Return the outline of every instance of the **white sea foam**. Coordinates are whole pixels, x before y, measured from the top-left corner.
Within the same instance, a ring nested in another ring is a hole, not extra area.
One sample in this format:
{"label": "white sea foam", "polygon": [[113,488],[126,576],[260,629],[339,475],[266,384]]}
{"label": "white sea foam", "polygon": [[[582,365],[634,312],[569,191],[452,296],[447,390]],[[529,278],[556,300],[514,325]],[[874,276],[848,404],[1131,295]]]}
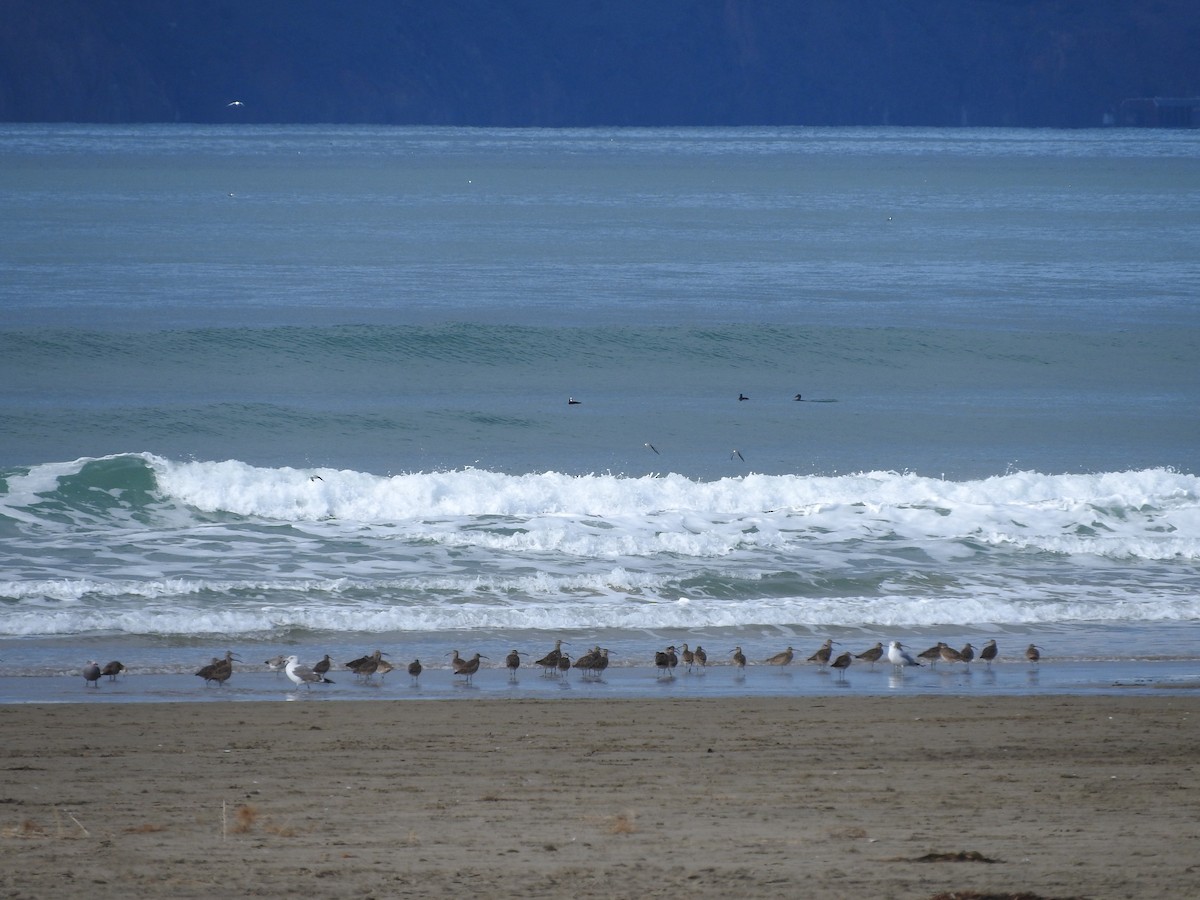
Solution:
{"label": "white sea foam", "polygon": [[40,467],[10,476],[1,507],[13,560],[0,584],[0,635],[23,636],[115,631],[136,634],[251,634],[287,631],[399,631],[722,628],[756,625],[784,627],[919,627],[952,622],[988,622],[1027,626],[1090,622],[1168,622],[1200,618],[1194,567],[1200,555],[1200,485],[1195,477],[1166,469],[1069,475],[1017,472],[976,481],[954,482],[906,473],[875,472],[833,477],[751,475],[700,482],[677,476],[572,476],[551,472],[515,476],[474,469],[386,477],[353,471],[253,467],[241,462],[180,462],[145,454]]}

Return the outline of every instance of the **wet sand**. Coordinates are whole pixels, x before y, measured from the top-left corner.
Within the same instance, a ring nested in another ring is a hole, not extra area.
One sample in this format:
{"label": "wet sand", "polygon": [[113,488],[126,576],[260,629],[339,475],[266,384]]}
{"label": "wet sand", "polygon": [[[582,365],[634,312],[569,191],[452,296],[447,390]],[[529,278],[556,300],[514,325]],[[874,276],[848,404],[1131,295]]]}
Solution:
{"label": "wet sand", "polygon": [[498,897],[934,897],[939,895],[1119,898],[1200,896],[1200,868],[1195,855],[1200,789],[1196,743],[1200,698],[1173,696],[722,697],[713,699],[469,700],[430,702],[57,704],[0,706],[4,739],[0,797],[0,885],[5,896],[172,897],[250,896],[397,897],[476,893]]}

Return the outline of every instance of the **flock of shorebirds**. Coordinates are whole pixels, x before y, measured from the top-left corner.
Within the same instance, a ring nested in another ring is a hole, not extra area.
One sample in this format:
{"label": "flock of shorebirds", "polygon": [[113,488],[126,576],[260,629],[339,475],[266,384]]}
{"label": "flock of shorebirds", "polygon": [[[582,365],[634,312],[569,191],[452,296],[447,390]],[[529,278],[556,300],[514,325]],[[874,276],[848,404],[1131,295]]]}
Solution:
{"label": "flock of shorebirds", "polygon": [[[882,641],[858,654],[845,651],[833,657],[834,640],[828,638],[806,661],[837,671],[841,679],[854,660],[864,661],[872,667],[886,658],[898,673],[909,667],[936,666],[938,662],[971,664],[976,658],[989,666],[999,656],[996,640],[988,640],[978,652],[970,642],[958,650],[942,642],[914,655],[900,641],[891,641],[885,650]],[[534,663],[546,677],[566,677],[573,668],[579,670],[584,678],[599,678],[609,665],[609,650],[597,646],[573,660],[563,649],[564,640],[557,640],[553,649]],[[264,661],[270,670],[282,672],[298,687],[334,683],[329,676],[335,665],[328,653],[312,666],[302,665],[296,655],[280,655]],[[689,672],[709,666],[708,653],[698,644],[693,650],[684,642],[678,649],[673,644],[655,652],[654,663],[659,677],[673,677],[676,668],[682,665]],[[343,664],[358,679],[367,682],[378,675],[381,679],[395,668],[382,650],[376,651]],[[223,658],[217,657],[194,673],[208,685],[222,685],[233,675],[233,661],[242,661],[229,650]],[[115,660],[102,667],[90,660],[83,670],[85,686],[98,685],[102,676],[114,681],[127,667]],[[486,656],[479,653],[465,659],[455,650],[449,655],[452,673],[470,683]],[[796,659],[795,648],[790,647],[760,662],[764,665],[786,667]],[[522,652],[514,649],[506,656],[505,665],[511,679],[515,679],[522,664]],[[749,663],[739,645],[729,652],[733,666],[743,671]],[[1032,665],[1041,662],[1041,649],[1031,642],[1023,654]],[[407,665],[407,673],[415,684],[419,679],[424,667],[418,658]]]}

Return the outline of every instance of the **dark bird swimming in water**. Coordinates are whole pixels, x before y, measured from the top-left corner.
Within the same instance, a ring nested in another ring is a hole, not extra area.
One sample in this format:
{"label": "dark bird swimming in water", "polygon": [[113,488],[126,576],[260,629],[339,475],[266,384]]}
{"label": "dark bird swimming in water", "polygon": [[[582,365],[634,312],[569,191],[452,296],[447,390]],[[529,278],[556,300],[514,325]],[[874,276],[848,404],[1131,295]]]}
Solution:
{"label": "dark bird swimming in water", "polygon": [[741,393],[739,393],[738,401],[745,401],[751,398]]}
{"label": "dark bird swimming in water", "polygon": [[802,401],[802,395],[798,392],[794,397],[795,402],[796,401]]}
{"label": "dark bird swimming in water", "polygon": [[569,397],[568,401],[568,405],[578,405],[582,402],[571,397]]}

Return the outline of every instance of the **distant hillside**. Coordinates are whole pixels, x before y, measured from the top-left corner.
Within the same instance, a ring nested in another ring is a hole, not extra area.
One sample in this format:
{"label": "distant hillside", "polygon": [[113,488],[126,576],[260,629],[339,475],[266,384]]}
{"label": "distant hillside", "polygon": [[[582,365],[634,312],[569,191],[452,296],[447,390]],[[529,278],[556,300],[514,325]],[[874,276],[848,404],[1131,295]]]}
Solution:
{"label": "distant hillside", "polygon": [[946,124],[1052,126],[1097,126],[1129,97],[1200,95],[1200,2],[1189,0],[487,0],[0,0],[0,120],[107,122],[316,122],[485,125],[817,124]]}

